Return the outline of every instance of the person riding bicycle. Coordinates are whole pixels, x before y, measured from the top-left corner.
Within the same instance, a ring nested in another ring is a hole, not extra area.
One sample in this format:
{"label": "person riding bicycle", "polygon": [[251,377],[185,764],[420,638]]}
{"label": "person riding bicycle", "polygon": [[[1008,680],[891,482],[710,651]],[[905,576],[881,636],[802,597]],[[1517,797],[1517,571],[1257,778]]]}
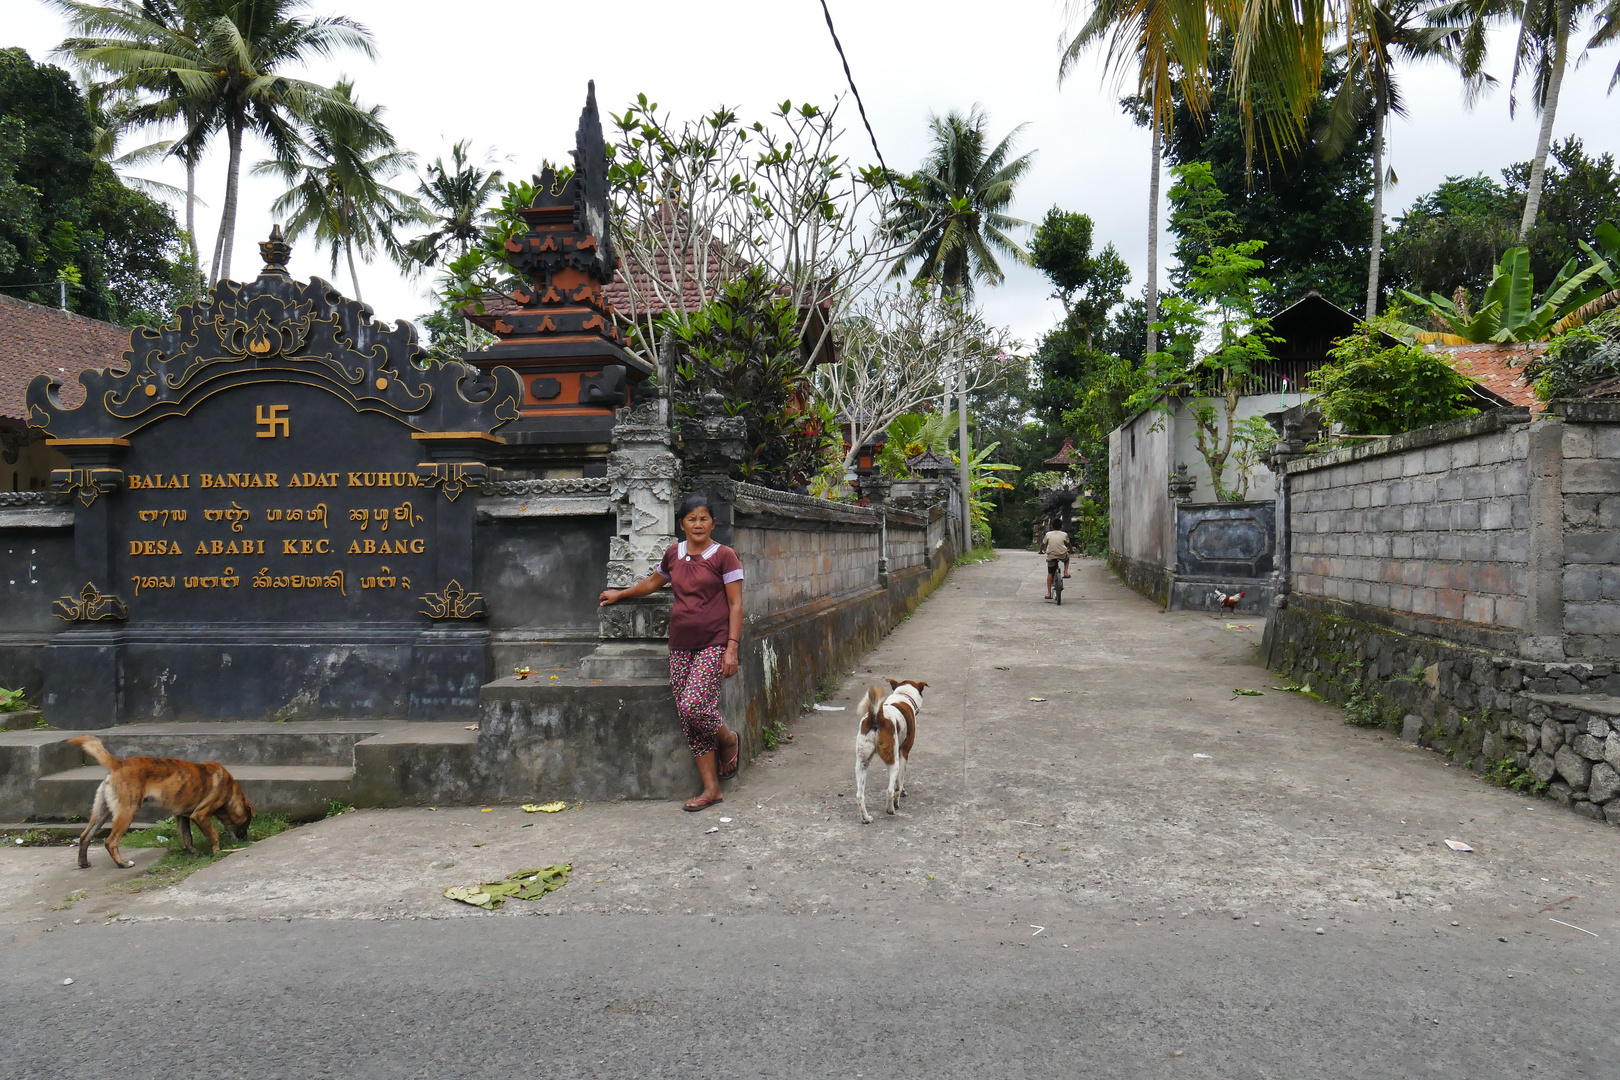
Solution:
{"label": "person riding bicycle", "polygon": [[1052,599],[1053,583],[1061,563],[1063,578],[1069,578],[1070,538],[1066,532],[1056,527],[1045,533],[1041,546],[1041,551],[1046,557],[1048,573],[1046,591],[1046,599]]}

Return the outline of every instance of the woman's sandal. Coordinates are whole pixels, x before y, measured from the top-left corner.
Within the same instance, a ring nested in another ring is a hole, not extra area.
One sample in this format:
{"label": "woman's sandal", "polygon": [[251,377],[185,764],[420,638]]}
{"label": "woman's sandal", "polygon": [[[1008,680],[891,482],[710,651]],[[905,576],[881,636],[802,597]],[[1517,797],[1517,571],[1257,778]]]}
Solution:
{"label": "woman's sandal", "polygon": [[701,796],[697,796],[683,804],[683,809],[688,812],[697,812],[703,810],[712,805],[723,802],[723,797],[707,798]]}
{"label": "woman's sandal", "polygon": [[727,762],[725,770],[718,773],[718,779],[725,780],[734,777],[738,772],[740,760],[740,736],[738,735],[731,756]]}

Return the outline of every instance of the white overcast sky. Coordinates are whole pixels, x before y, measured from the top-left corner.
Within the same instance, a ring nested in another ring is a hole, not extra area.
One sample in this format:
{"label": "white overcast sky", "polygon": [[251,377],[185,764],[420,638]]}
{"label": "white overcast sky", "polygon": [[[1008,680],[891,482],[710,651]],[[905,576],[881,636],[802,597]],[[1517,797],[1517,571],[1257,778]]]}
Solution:
{"label": "white overcast sky", "polygon": [[[725,103],[755,116],[784,99],[830,102],[846,85],[817,0],[624,0],[598,5],[547,5],[509,0],[314,0],[312,12],[349,14],[375,33],[378,60],[346,56],[305,73],[324,82],[348,73],[363,101],[381,103],[401,145],[430,160],[464,137],[498,157],[510,176],[527,176],[543,158],[566,160],[588,80],[595,79],[601,108],[618,111],[640,91],[683,118]],[[983,104],[996,137],[1026,122],[1021,147],[1036,152],[1034,167],[1020,188],[1014,213],[1035,222],[1054,204],[1093,216],[1098,246],[1112,240],[1132,267],[1134,292],[1145,268],[1148,136],[1120,114],[1117,85],[1102,83],[1096,57],[1057,86],[1058,41],[1063,28],[1063,0],[1002,0],[992,5],[954,0],[828,0],[885,159],[892,168],[914,168],[925,151],[928,113]],[[1466,111],[1454,78],[1443,70],[1416,68],[1402,75],[1411,116],[1394,124],[1390,151],[1401,183],[1387,197],[1392,216],[1450,174],[1490,173],[1532,155],[1537,121],[1527,106],[1510,120],[1505,88]],[[1555,135],[1580,134],[1591,152],[1620,152],[1619,100],[1604,93],[1620,49],[1596,52],[1567,78]],[[1001,288],[980,290],[987,314],[1030,342],[1054,322],[1060,309],[1037,272],[1012,267]],[[382,261],[360,268],[363,296],[382,319],[416,318],[429,308],[422,281],[408,282],[390,263]],[[7,14],[0,40],[45,60],[66,33],[60,16],[38,0],[0,0]],[[244,175],[233,276],[249,276],[257,269],[257,241],[268,233],[275,181]],[[222,146],[200,170],[199,247],[209,252],[222,199],[225,158]],[[863,163],[874,160],[854,110],[847,108],[844,150]],[[297,276],[333,277],[327,259],[305,243],[290,267]],[[183,187],[183,170],[171,165],[142,173]],[[1492,71],[1506,84],[1508,42],[1500,37]],[[263,157],[263,148],[249,146],[248,161]],[[334,279],[349,292],[346,272]]]}

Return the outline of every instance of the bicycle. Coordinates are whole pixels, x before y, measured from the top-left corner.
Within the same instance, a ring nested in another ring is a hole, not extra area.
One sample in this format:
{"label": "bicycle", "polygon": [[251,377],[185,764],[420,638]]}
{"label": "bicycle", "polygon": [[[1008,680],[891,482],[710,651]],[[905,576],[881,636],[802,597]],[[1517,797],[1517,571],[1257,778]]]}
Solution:
{"label": "bicycle", "polygon": [[1063,560],[1048,557],[1047,562],[1049,574],[1051,578],[1052,598],[1057,605],[1061,606],[1062,600],[1063,583],[1065,575],[1063,571]]}

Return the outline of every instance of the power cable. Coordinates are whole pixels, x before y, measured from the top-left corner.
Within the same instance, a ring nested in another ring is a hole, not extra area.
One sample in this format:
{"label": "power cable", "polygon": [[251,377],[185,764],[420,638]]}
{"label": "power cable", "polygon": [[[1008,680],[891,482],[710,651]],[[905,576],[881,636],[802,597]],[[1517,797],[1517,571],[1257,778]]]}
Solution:
{"label": "power cable", "polygon": [[860,115],[880,165],[891,187],[893,183],[890,172],[885,163],[874,132],[867,116],[863,101],[854,81],[850,66],[834,26],[826,0],[820,0],[826,23],[834,45],[842,63],[848,84],[856,101]]}

